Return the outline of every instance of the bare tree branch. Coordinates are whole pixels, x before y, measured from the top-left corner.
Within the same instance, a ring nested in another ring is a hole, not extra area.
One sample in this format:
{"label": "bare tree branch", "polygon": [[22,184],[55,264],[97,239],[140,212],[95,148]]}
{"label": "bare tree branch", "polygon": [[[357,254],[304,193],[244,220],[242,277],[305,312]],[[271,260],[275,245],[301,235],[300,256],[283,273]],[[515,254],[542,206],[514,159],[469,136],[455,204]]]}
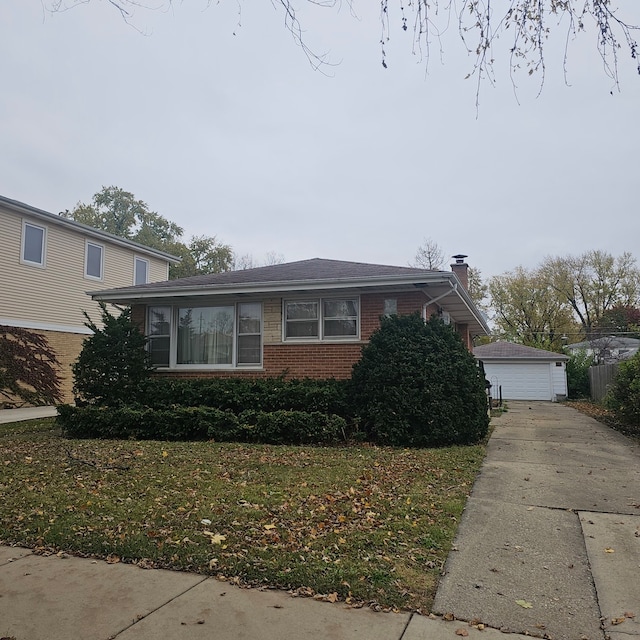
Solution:
{"label": "bare tree branch", "polygon": [[[562,64],[566,75],[569,43],[582,32],[595,32],[597,49],[606,73],[618,88],[620,55],[625,48],[639,74],[640,66],[636,37],[640,28],[624,18],[610,0],[504,0],[497,6],[489,0],[411,0],[380,0],[380,40],[382,65],[386,68],[388,64],[386,45],[390,40],[392,30],[398,26],[402,32],[412,31],[412,53],[417,54],[428,64],[432,40],[438,41],[442,50],[441,38],[452,22],[457,22],[459,36],[474,60],[468,77],[476,77],[478,91],[483,82],[494,83],[494,46],[500,37],[509,38],[508,64],[515,90],[515,73],[522,72],[540,77],[540,91],[544,84],[546,68],[545,53],[549,36],[557,31],[565,34],[565,44]],[[339,10],[344,2],[355,16],[353,0],[271,0],[272,6],[283,13],[285,26],[314,69],[323,72],[327,66],[332,66],[327,53],[316,52],[307,42],[304,29],[298,17],[298,9],[307,4],[330,10]],[[136,11],[167,9],[173,5],[172,0],[106,0],[130,25]],[[62,12],[82,4],[88,4],[93,0],[41,0],[45,9],[51,12]],[[210,6],[212,0],[206,0],[206,7]],[[241,8],[243,0],[236,0]]]}

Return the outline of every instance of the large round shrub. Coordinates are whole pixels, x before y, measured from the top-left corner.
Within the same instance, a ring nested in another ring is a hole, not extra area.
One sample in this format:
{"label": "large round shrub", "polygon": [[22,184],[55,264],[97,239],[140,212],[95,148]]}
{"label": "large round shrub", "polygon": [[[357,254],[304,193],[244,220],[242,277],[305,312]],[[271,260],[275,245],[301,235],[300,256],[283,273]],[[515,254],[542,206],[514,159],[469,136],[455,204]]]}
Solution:
{"label": "large round shrub", "polygon": [[487,434],[489,422],[484,380],[476,360],[453,329],[434,316],[427,323],[417,314],[383,318],[379,329],[372,335],[369,343],[363,348],[361,360],[354,365],[351,382],[352,400],[368,437],[379,444],[421,447],[476,443]]}

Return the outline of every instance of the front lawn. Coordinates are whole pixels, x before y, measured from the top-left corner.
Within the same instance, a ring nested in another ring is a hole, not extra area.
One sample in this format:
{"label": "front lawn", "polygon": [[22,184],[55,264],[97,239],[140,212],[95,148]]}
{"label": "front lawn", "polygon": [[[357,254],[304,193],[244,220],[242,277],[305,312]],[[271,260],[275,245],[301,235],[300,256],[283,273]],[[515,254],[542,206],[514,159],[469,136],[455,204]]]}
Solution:
{"label": "front lawn", "polygon": [[428,611],[466,499],[485,453],[482,445],[436,449],[396,449],[366,446],[325,448],[186,442],[71,440],[62,439],[53,419],[0,426],[0,543],[62,550],[155,567],[210,573],[232,582],[297,590],[302,594],[379,607]]}

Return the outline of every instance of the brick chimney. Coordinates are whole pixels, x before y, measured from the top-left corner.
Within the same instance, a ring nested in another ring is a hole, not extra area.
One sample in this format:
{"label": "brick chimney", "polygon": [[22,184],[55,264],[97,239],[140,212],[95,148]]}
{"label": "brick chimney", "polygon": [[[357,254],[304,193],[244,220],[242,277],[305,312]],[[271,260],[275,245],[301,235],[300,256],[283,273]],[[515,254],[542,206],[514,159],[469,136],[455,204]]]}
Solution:
{"label": "brick chimney", "polygon": [[465,261],[466,255],[462,254],[459,254],[452,256],[455,259],[455,263],[451,264],[451,269],[456,275],[465,289],[468,290],[469,283],[468,280],[468,269],[469,265]]}

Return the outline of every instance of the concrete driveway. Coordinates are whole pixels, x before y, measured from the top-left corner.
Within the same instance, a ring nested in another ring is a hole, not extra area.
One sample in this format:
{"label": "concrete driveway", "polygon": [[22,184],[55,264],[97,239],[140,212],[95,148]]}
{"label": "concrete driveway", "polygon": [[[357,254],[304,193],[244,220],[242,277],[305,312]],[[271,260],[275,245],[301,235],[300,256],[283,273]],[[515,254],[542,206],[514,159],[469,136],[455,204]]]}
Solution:
{"label": "concrete driveway", "polygon": [[564,640],[602,639],[625,640],[640,636],[640,447],[629,439],[590,418],[562,404],[511,401],[506,414],[494,420],[495,428],[488,447],[488,453],[467,505],[434,605],[436,613],[451,613],[463,620],[477,619],[504,631]]}

